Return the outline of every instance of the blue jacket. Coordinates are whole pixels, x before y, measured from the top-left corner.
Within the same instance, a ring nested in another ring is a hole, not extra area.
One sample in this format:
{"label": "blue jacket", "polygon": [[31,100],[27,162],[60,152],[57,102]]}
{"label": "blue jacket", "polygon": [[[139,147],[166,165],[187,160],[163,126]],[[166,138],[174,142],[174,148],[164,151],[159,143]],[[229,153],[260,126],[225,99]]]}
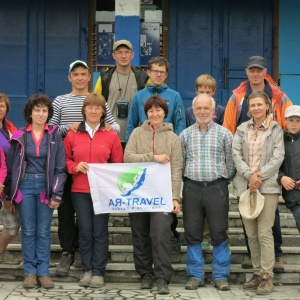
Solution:
{"label": "blue jacket", "polygon": [[[48,142],[48,153],[45,173],[46,175],[46,184],[45,199],[40,199],[47,204],[49,199],[60,202],[62,197],[64,184],[66,180],[67,175],[65,172],[66,165],[65,158],[65,152],[61,135],[58,130],[56,125],[48,125],[49,129],[44,132],[49,135]],[[22,200],[22,195],[19,189],[20,184],[24,176],[26,167],[25,156],[25,143],[26,145],[25,137],[26,127],[21,127],[23,128],[16,130],[11,139],[11,145],[8,151],[7,158],[7,163],[8,171],[5,183],[5,191],[8,198],[18,203]]]}
{"label": "blue jacket", "polygon": [[186,127],[185,114],[185,109],[181,97],[179,93],[171,89],[166,85],[162,86],[149,86],[137,92],[134,96],[131,104],[129,113],[128,118],[128,123],[126,133],[126,141],[128,142],[130,135],[134,129],[144,123],[147,118],[144,111],[144,104],[151,96],[158,95],[164,99],[168,104],[168,116],[164,120],[164,122],[172,123],[174,131],[178,136]]}

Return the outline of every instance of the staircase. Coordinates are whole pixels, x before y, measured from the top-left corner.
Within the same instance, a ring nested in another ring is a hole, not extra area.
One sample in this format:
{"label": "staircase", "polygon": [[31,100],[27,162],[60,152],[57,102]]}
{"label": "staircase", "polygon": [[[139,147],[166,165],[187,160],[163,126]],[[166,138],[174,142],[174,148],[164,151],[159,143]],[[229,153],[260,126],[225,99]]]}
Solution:
{"label": "staircase", "polygon": [[[134,269],[133,256],[133,248],[131,244],[131,236],[130,223],[128,215],[124,214],[111,214],[109,221],[110,244],[109,249],[109,261],[105,280],[108,282],[138,282],[140,279]],[[294,219],[291,213],[281,200],[279,207],[283,239],[283,243],[282,248],[284,253],[282,258],[285,268],[285,273],[275,273],[274,283],[281,284],[300,284],[300,236],[296,227]],[[230,246],[231,252],[231,274],[229,280],[232,283],[238,284],[250,279],[252,275],[252,270],[241,269],[241,262],[247,258],[247,252],[244,241],[244,237],[236,198],[231,193],[230,198],[229,227]],[[54,281],[62,281],[67,282],[78,281],[82,271],[72,266],[68,277],[55,277],[55,267],[60,256],[60,248],[57,233],[58,224],[57,211],[55,211],[53,218],[51,230],[52,235],[51,258],[51,266],[50,271]],[[182,222],[182,213],[178,215],[179,221],[178,230],[181,234],[182,249],[180,253],[172,253],[172,259],[174,270],[172,282],[181,283],[185,283],[187,279],[186,274],[186,245],[184,237]],[[23,280],[23,269],[22,264],[17,266],[0,264],[0,280]],[[211,282],[211,272],[212,250],[202,251],[206,262],[206,280]],[[21,257],[21,252],[20,235],[18,235],[7,249],[17,256]],[[0,230],[2,229],[2,225],[0,225]]]}

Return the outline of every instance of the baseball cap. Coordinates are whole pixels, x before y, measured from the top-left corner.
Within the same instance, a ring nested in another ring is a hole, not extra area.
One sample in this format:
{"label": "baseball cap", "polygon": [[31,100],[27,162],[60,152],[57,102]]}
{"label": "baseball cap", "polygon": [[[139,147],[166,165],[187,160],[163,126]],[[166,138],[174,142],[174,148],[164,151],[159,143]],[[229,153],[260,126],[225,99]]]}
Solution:
{"label": "baseball cap", "polygon": [[72,62],[69,67],[69,73],[76,67],[81,66],[89,70],[89,68],[87,64],[83,61],[79,60],[75,60],[77,61]]}
{"label": "baseball cap", "polygon": [[287,118],[293,116],[300,116],[300,106],[298,105],[291,105],[293,106],[289,106],[285,111],[285,118]]}
{"label": "baseball cap", "polygon": [[120,41],[116,41],[113,46],[113,51],[115,51],[119,46],[123,45],[127,47],[131,50],[133,49],[131,48],[133,48],[131,43],[127,40],[118,40]]}
{"label": "baseball cap", "polygon": [[249,58],[246,63],[246,69],[248,69],[252,67],[257,67],[263,69],[267,67],[267,64],[265,58],[264,58],[260,56],[253,56]]}

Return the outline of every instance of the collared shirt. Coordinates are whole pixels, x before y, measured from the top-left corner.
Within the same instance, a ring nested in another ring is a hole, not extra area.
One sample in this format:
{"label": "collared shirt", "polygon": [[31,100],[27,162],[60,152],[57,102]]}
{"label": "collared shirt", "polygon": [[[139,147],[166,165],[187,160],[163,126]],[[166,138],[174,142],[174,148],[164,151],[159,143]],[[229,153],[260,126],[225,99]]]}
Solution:
{"label": "collared shirt", "polygon": [[233,139],[233,136],[231,132],[225,128],[213,122],[208,125],[206,132],[202,133],[197,122],[183,131],[179,136],[181,143],[183,155],[183,176],[198,181],[211,181],[220,178],[232,179],[235,173],[235,170],[231,152],[231,148]]}
{"label": "collared shirt", "polygon": [[44,126],[43,131],[38,141],[32,131],[32,123],[27,126],[25,134],[26,134],[25,157],[26,164],[26,168],[25,172],[32,174],[44,173],[46,165],[48,149],[47,137],[49,135],[44,132],[49,130],[47,123]]}
{"label": "collared shirt", "polygon": [[249,121],[247,131],[248,129],[248,164],[251,169],[252,172],[256,172],[259,168],[260,163],[260,159],[262,152],[262,147],[264,143],[266,135],[266,133],[269,127],[271,120],[272,120],[270,116],[269,115],[259,127],[257,127],[254,123],[253,118]]}
{"label": "collared shirt", "polygon": [[95,133],[99,128],[100,126],[100,122],[94,129],[92,128],[85,122],[85,128],[89,135],[90,135],[91,139],[92,139]]}

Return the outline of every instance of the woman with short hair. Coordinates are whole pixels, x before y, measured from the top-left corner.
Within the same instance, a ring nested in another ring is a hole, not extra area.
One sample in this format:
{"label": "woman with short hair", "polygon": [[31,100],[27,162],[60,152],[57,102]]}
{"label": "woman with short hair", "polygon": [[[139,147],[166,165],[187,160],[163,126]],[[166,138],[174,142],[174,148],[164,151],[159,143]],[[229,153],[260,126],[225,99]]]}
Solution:
{"label": "woman with short hair", "polygon": [[271,116],[272,108],[272,103],[267,94],[263,91],[256,91],[249,95],[248,100],[249,114],[251,119],[241,124],[237,129],[234,138],[232,149],[234,161],[237,171],[233,181],[234,193],[238,197],[249,188],[253,193],[258,190],[265,198],[265,204],[260,214],[255,219],[250,219],[242,218],[248,238],[253,265],[253,277],[243,285],[243,289],[256,289],[256,293],[260,295],[269,294],[273,291],[273,269],[275,262],[274,243],[272,231],[275,218],[275,213],[278,203],[281,189],[277,181],[278,173],[279,169],[284,158],[284,150],[283,133],[282,129],[277,122],[273,121]]}
{"label": "woman with short hair", "polygon": [[25,106],[23,112],[27,125],[21,128],[14,133],[11,139],[11,145],[8,151],[7,158],[7,162],[8,172],[5,184],[5,191],[12,204],[15,204],[19,213],[22,230],[21,234],[22,242],[22,253],[24,261],[24,268],[25,278],[23,284],[23,288],[34,288],[39,284],[45,288],[53,288],[54,285],[49,275],[49,264],[51,248],[51,225],[53,212],[60,204],[62,200],[63,187],[66,179],[65,166],[65,153],[61,136],[56,125],[48,125],[49,120],[53,114],[53,109],[51,101],[48,96],[36,94],[30,97]]}

